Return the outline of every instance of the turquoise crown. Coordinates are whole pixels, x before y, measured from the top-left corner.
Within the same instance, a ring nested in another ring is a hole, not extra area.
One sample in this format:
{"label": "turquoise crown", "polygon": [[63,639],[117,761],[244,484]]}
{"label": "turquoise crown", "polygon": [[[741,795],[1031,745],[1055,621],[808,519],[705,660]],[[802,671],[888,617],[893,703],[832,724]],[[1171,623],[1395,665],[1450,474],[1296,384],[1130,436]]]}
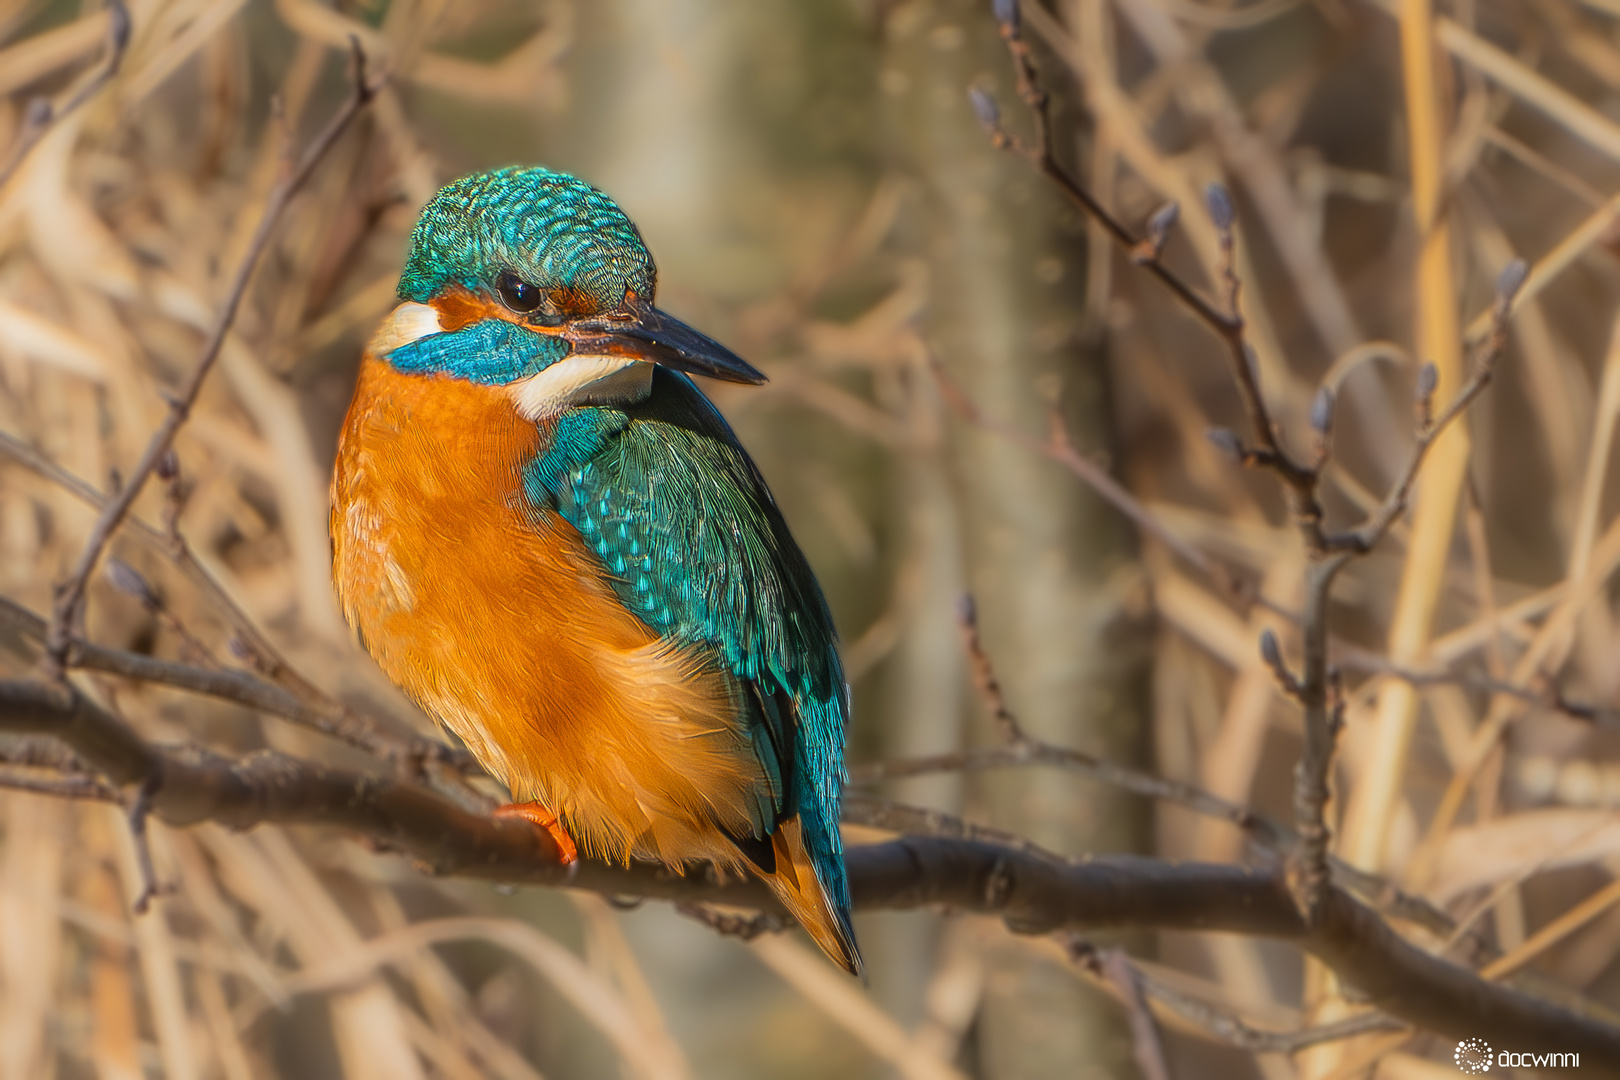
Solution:
{"label": "turquoise crown", "polygon": [[577,178],[541,167],[511,166],[465,177],[442,188],[423,209],[411,236],[411,248],[397,291],[401,299],[424,303],[453,284],[475,291],[490,291],[503,270],[544,289],[567,288],[584,295],[598,311],[617,308],[629,290],[651,303],[657,270],[636,226],[607,195]]}

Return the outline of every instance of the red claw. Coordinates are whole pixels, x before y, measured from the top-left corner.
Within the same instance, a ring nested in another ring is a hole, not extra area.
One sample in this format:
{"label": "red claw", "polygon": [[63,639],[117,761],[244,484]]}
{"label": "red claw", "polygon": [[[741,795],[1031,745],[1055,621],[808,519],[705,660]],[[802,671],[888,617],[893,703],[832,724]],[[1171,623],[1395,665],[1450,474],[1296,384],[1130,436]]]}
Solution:
{"label": "red claw", "polygon": [[573,839],[560,822],[557,815],[538,802],[532,801],[501,806],[492,813],[497,817],[520,818],[529,822],[547,833],[559,849],[560,863],[565,866],[572,866],[578,862],[577,848]]}

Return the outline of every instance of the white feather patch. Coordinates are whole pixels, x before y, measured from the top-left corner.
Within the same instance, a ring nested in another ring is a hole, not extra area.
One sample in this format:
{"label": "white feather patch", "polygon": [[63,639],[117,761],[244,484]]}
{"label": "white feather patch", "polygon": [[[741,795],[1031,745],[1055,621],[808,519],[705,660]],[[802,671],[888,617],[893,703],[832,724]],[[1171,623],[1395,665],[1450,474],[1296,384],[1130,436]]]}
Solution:
{"label": "white feather patch", "polygon": [[620,371],[642,362],[628,356],[576,354],[555,363],[532,376],[510,384],[507,388],[520,414],[531,422],[556,416],[576,400],[580,391]]}
{"label": "white feather patch", "polygon": [[367,350],[373,357],[384,358],[396,350],[427,336],[442,332],[438,310],[429,305],[412,302],[405,302],[396,307],[380,325],[373,336]]}

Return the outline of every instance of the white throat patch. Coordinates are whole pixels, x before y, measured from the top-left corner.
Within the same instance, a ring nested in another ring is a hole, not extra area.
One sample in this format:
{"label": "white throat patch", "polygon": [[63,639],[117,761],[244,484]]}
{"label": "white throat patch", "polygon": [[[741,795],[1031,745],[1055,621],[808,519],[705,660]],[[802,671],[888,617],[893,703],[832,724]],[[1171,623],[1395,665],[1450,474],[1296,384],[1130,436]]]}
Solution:
{"label": "white throat patch", "polygon": [[574,354],[556,362],[534,375],[510,384],[506,388],[521,415],[532,422],[554,417],[569,407],[584,404],[610,404],[644,396],[653,365],[635,358],[619,355]]}
{"label": "white throat patch", "polygon": [[379,326],[366,349],[373,357],[384,358],[391,353],[424,337],[443,332],[438,312],[433,306],[412,302],[405,302],[396,307]]}

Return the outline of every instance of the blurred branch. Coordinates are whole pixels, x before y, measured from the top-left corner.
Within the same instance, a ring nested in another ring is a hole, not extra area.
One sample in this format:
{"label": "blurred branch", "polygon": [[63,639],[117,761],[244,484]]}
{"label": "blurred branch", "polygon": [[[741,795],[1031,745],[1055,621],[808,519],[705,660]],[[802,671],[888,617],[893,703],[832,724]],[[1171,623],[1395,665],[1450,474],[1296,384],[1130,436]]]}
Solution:
{"label": "blurred branch", "polygon": [[121,66],[130,39],[131,23],[130,15],[122,0],[109,0],[105,52],[101,65],[91,77],[59,106],[42,97],[31,100],[25,110],[22,128],[11,150],[0,169],[0,188],[4,188],[31,151],[55,125],[74,112],[110,82]]}
{"label": "blurred branch", "polygon": [[[958,618],[976,689],[1009,746],[956,751],[854,767],[849,771],[853,783],[964,771],[1040,766],[1064,769],[1142,796],[1175,804],[1237,827],[1252,844],[1279,857],[1297,856],[1303,847],[1298,833],[1251,808],[1232,803],[1195,786],[1146,773],[1073,749],[1057,746],[1028,736],[1005,700],[992,663],[979,638],[973,597],[964,595],[958,607]],[[1050,858],[1056,857],[1022,840],[933,811],[899,806],[856,796],[845,796],[846,820],[906,832],[992,840]],[[1454,921],[1427,901],[1394,888],[1387,880],[1330,857],[1327,865],[1336,881],[1391,914],[1445,937],[1455,931]],[[1280,656],[1274,657],[1273,668],[1281,668]],[[1485,943],[1476,937],[1471,944],[1479,948]]]}
{"label": "blurred branch", "polygon": [[1141,974],[1122,949],[1113,948],[1100,951],[1092,950],[1080,960],[1111,985],[1124,1003],[1132,1039],[1134,1057],[1143,1080],[1171,1080],[1171,1073],[1165,1055],[1159,1026],[1149,1007]]}
{"label": "blurred branch", "polygon": [[1169,528],[1100,466],[1080,454],[1069,439],[1060,422],[1054,423],[1048,440],[1043,442],[1006,423],[987,416],[950,377],[941,366],[930,358],[930,366],[945,398],[950,407],[970,423],[1001,435],[1030,451],[1064,466],[1146,534],[1156,538],[1194,567],[1221,585],[1224,590],[1235,595],[1242,591],[1226,568]]}
{"label": "blurred branch", "polygon": [[1070,935],[1066,943],[1070,955],[1079,963],[1088,967],[1095,965],[1100,955],[1129,965],[1141,994],[1213,1037],[1252,1053],[1275,1053],[1292,1054],[1313,1045],[1347,1039],[1372,1032],[1400,1030],[1404,1027],[1400,1022],[1376,1011],[1368,1011],[1341,1021],[1288,1031],[1270,1031],[1256,1028],[1231,1012],[1217,1007],[1155,977],[1117,950],[1102,952],[1083,939]]}
{"label": "blurred branch", "polygon": [[1512,300],[1525,282],[1526,264],[1511,262],[1499,276],[1491,332],[1477,353],[1472,375],[1437,418],[1431,403],[1438,378],[1430,364],[1419,378],[1416,440],[1404,469],[1380,506],[1357,528],[1338,533],[1326,530],[1319,486],[1329,462],[1334,397],[1325,386],[1318,394],[1309,416],[1318,441],[1312,461],[1298,461],[1285,449],[1260,387],[1257,365],[1245,340],[1235,259],[1235,209],[1226,187],[1212,182],[1205,191],[1206,208],[1217,233],[1221,254],[1218,276],[1223,295],[1218,308],[1162,263],[1161,255],[1180,212],[1172,203],[1151,217],[1147,237],[1137,238],[1057,160],[1049,113],[1050,101],[1023,35],[1018,0],[997,0],[995,14],[1013,62],[1019,94],[1033,116],[1037,137],[1033,147],[1005,132],[995,100],[980,88],[969,89],[973,107],[994,144],[1024,156],[1090,217],[1137,263],[1158,278],[1191,313],[1223,341],[1248,422],[1250,444],[1229,429],[1212,429],[1210,440],[1245,466],[1265,469],[1278,481],[1307,554],[1304,609],[1300,619],[1304,665],[1298,677],[1289,672],[1275,638],[1267,632],[1260,642],[1262,654],[1285,692],[1300,703],[1306,744],[1295,772],[1294,806],[1299,843],[1292,855],[1291,879],[1302,915],[1311,923],[1323,916],[1322,905],[1330,878],[1329,831],[1325,817],[1336,736],[1342,720],[1342,695],[1328,661],[1330,596],[1334,580],[1352,557],[1369,553],[1407,509],[1414,483],[1432,444],[1487,387],[1504,344]]}
{"label": "blurred branch", "polygon": [[[68,667],[160,684],[233,702],[317,730],[395,765],[409,765],[401,775],[421,780],[424,762],[438,762],[463,773],[477,768],[466,753],[429,738],[397,735],[347,711],[337,713],[307,704],[283,688],[239,671],[202,668],[75,640],[68,656]],[[1234,825],[1261,849],[1284,856],[1298,847],[1298,837],[1285,826],[1250,808],[1225,801],[1196,787],[1134,770],[1082,752],[1025,738],[1011,747],[947,753],[854,767],[850,776],[855,783],[961,771],[1038,766],[1062,768],[1149,798],[1170,802]],[[928,810],[852,794],[844,798],[845,821],[898,831],[981,840],[1011,845],[1028,844],[1016,837]],[[1335,880],[1386,911],[1444,936],[1454,932],[1453,920],[1420,898],[1401,893],[1383,879],[1334,862]],[[0,596],[0,623],[26,637],[43,640],[46,620],[7,598]],[[995,678],[981,647],[977,666],[994,686]],[[451,793],[464,805],[479,806],[464,787]],[[1017,720],[1001,703],[1016,732]]]}
{"label": "blurred branch", "polygon": [[[311,705],[284,688],[239,671],[199,667],[74,640],[65,659],[65,668],[90,670],[163,685],[227,700],[314,729],[391,763],[404,765],[409,775],[419,775],[425,762],[440,762],[461,771],[474,771],[478,768],[469,755],[434,739],[396,734],[336,703],[325,706]],[[0,596],[0,626],[7,626],[28,639],[45,640],[47,620],[6,597]]]}
{"label": "blurred branch", "polygon": [[1063,863],[1069,860],[1014,833],[993,827],[980,825],[942,811],[859,794],[845,794],[841,809],[840,823],[859,825],[911,836],[932,836],[983,842],[1019,851],[1037,858]]}
{"label": "blurred branch", "polygon": [[[858,910],[936,907],[998,915],[1016,932],[1036,934],[1090,927],[1146,927],[1226,931],[1294,941],[1363,992],[1373,1006],[1407,1023],[1455,1036],[1487,1030],[1511,1043],[1553,1045],[1603,1061],[1620,1061],[1620,1029],[1493,983],[1405,942],[1375,913],[1332,884],[1324,887],[1318,918],[1308,925],[1296,908],[1283,876],[1229,865],[1166,862],[1127,855],[1068,864],[995,844],[936,837],[906,837],[892,842],[851,848],[845,857]],[[150,794],[150,812],[177,826],[212,820],[239,829],[267,823],[321,823],[354,830],[382,847],[407,853],[435,873],[590,889],[604,894],[721,903],[777,912],[777,906],[757,879],[726,881],[695,867],[683,875],[655,865],[560,864],[553,840],[525,823],[471,814],[420,786],[390,778],[357,774],[265,751],[232,761],[198,746],[155,746],[68,684],[0,680],[0,731],[51,735],[116,784],[140,784],[159,776]]]}
{"label": "blurred branch", "polygon": [[1248,463],[1267,466],[1284,482],[1294,519],[1308,535],[1319,533],[1322,510],[1317,498],[1315,470],[1295,460],[1284,447],[1261,394],[1254,357],[1245,339],[1245,324],[1238,307],[1239,283],[1233,266],[1235,213],[1229,193],[1217,183],[1206,190],[1207,207],[1218,232],[1222,253],[1221,277],[1224,311],[1162,262],[1163,245],[1179,211],[1168,206],[1153,216],[1148,237],[1138,237],[1105,207],[1058,159],[1050,117],[1050,96],[1042,84],[1028,44],[1023,38],[1017,1],[1009,0],[996,6],[1001,32],[1014,62],[1018,92],[1035,120],[1036,138],[1032,146],[1004,129],[998,107],[988,93],[977,87],[969,89],[972,104],[993,144],[1018,154],[1047,176],[1072,203],[1103,227],[1109,238],[1131,258],[1172,292],[1178,301],[1224,343],[1256,448],[1247,452]]}
{"label": "blurred branch", "polygon": [[177,394],[169,397],[169,411],[121,489],[106,503],[68,578],[57,595],[46,637],[45,670],[54,677],[63,672],[89,578],[106,546],[150,478],[168,456],[176,434],[189,417],[205,379],[215,365],[257,265],[284,209],[355,117],[371,101],[383,83],[368,80],[364,54],[357,41],[353,45],[353,91],[295,162],[290,154],[283,160],[283,171],[269,193],[258,226],[233,277],[225,299],[192,370]]}
{"label": "blurred branch", "polygon": [[31,770],[8,769],[0,769],[0,788],[72,799],[111,802],[121,802],[120,792],[96,775],[64,774],[50,775]]}
{"label": "blurred branch", "polygon": [[[175,826],[210,820],[241,829],[268,822],[331,822],[363,832],[382,844],[409,852],[436,869],[463,870],[481,862],[528,863],[557,861],[555,843],[528,824],[472,814],[423,787],[386,778],[333,769],[268,751],[232,761],[197,745],[162,747],[150,744],[125,723],[89,700],[70,684],[35,681],[0,682],[0,731],[49,735],[66,745],[116,785],[152,785],[149,810]],[[558,865],[552,883],[563,883],[568,872]]]}

